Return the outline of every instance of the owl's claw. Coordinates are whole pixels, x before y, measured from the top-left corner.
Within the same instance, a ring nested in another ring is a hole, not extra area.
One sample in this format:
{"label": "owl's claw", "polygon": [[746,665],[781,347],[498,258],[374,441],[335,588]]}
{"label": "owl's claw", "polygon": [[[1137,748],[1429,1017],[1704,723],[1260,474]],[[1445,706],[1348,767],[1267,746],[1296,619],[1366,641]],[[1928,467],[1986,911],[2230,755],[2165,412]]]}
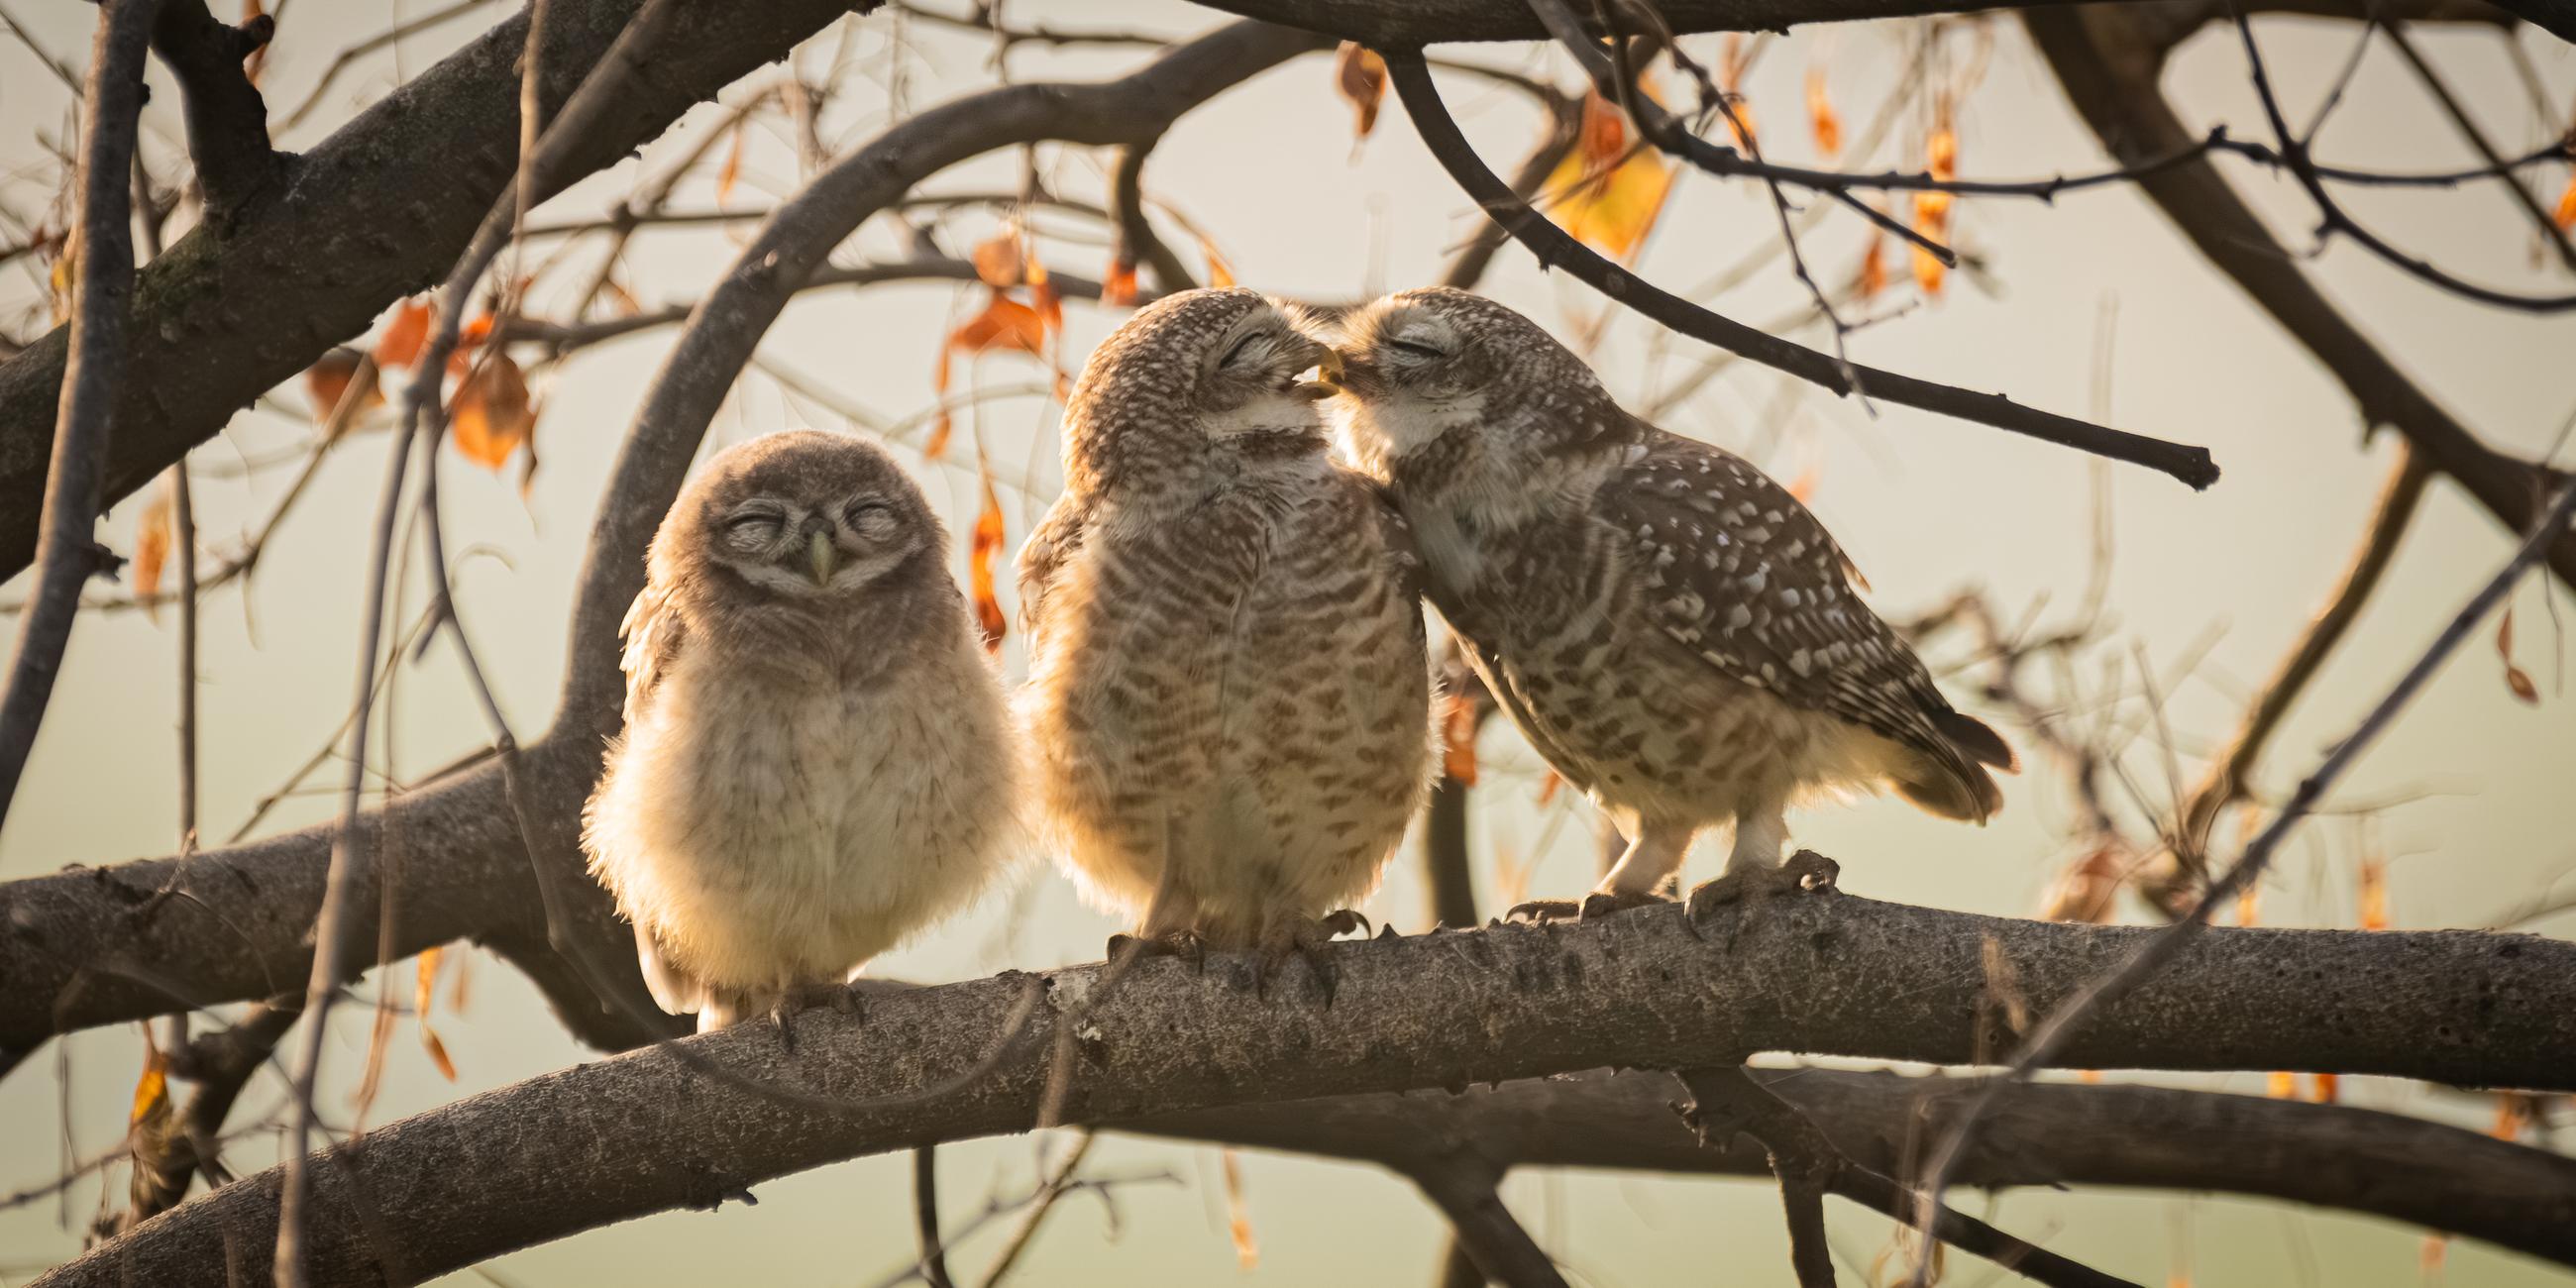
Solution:
{"label": "owl's claw", "polygon": [[1324,1006],[1329,1010],[1338,991],[1338,969],[1327,959],[1326,946],[1333,936],[1369,926],[1365,917],[1345,908],[1315,920],[1279,926],[1265,935],[1254,956],[1252,967],[1256,997],[1265,997],[1269,980],[1279,975],[1291,955],[1303,960],[1314,978]]}
{"label": "owl's claw", "polygon": [[1328,939],[1356,931],[1365,935],[1373,931],[1374,927],[1366,916],[1352,909],[1342,909],[1324,915],[1318,922],[1317,927],[1323,938]]}
{"label": "owl's claw", "polygon": [[1801,849],[1777,866],[1750,868],[1727,873],[1692,890],[1685,904],[1686,927],[1699,938],[1707,920],[1721,907],[1738,903],[1746,905],[1748,918],[1760,902],[1776,896],[1829,892],[1838,889],[1839,863],[1815,851]]}
{"label": "owl's claw", "polygon": [[1591,921],[1635,908],[1671,902],[1665,896],[1649,892],[1593,891],[1578,902],[1570,900],[1536,900],[1515,905],[1506,914],[1505,921],[1541,923],[1565,921]]}

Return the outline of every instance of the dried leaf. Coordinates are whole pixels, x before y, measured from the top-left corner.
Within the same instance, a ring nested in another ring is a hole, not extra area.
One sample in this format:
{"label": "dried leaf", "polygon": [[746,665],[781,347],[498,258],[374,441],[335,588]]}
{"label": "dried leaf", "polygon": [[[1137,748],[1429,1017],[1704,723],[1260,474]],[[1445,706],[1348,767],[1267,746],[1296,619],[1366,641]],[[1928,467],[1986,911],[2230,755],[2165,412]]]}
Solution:
{"label": "dried leaf", "polygon": [[2249,885],[2238,894],[2236,905],[2236,924],[2243,929],[2258,926],[2259,897],[2259,887]]}
{"label": "dried leaf", "polygon": [[1237,1150],[1229,1148],[1221,1151],[1222,1173],[1227,1202],[1230,1234],[1240,1270],[1247,1273],[1256,1269],[1259,1262],[1259,1249],[1253,1232]]}
{"label": "dried leaf", "polygon": [[969,563],[971,599],[987,652],[998,652],[1007,633],[1007,619],[997,598],[996,565],[1006,538],[1003,513],[988,464],[979,454],[978,462],[982,504],[970,536]]}
{"label": "dried leaf", "polygon": [[375,357],[380,368],[408,367],[416,362],[426,341],[431,317],[431,307],[426,301],[406,301],[398,306],[377,343]]}
{"label": "dried leaf", "polygon": [[1663,157],[1651,151],[1627,151],[1625,123],[1617,108],[1596,93],[1586,97],[1581,145],[1561,161],[1543,188],[1564,231],[1615,258],[1629,259],[1651,230],[1671,189],[1671,172]]}
{"label": "dried leaf", "polygon": [[1842,144],[1842,125],[1831,103],[1827,88],[1825,71],[1820,65],[1809,69],[1806,79],[1806,99],[1814,140],[1820,156],[1828,161],[1838,157]]}
{"label": "dried leaf", "polygon": [[517,449],[531,440],[536,417],[524,377],[516,363],[505,354],[496,353],[469,372],[450,403],[451,439],[462,456],[497,472]]}
{"label": "dried leaf", "polygon": [[949,409],[943,404],[933,424],[932,431],[924,443],[922,451],[925,461],[939,461],[944,459],[953,437],[954,419]]}
{"label": "dried leaf", "polygon": [[2317,1103],[2331,1104],[2339,1102],[2339,1075],[2330,1072],[2312,1073],[2310,1080],[2310,1099]]}
{"label": "dried leaf", "polygon": [[151,600],[159,588],[162,573],[173,543],[173,496],[166,479],[138,516],[132,567],[134,595],[143,600],[146,613],[157,621],[157,607]]}
{"label": "dried leaf", "polygon": [[2267,1096],[2277,1099],[2297,1099],[2296,1075],[2286,1071],[2276,1071],[2267,1075]]}
{"label": "dried leaf", "polygon": [[[1001,290],[994,289],[985,308],[949,333],[940,351],[934,373],[934,391],[944,398],[951,385],[953,355],[962,351],[971,357],[990,352],[1023,352],[1033,356],[1043,356],[1047,333],[1045,317],[1034,307],[1011,298]],[[943,402],[924,450],[925,459],[942,460],[953,432],[953,414]]]}
{"label": "dried leaf", "polygon": [[1387,80],[1387,68],[1380,56],[1356,42],[1344,41],[1337,50],[1334,72],[1337,92],[1352,105],[1355,115],[1355,137],[1364,139],[1373,131]]}
{"label": "dried leaf", "polygon": [[1224,289],[1237,285],[1237,278],[1229,262],[1207,238],[1201,237],[1200,247],[1206,262],[1209,288]]}
{"label": "dried leaf", "polygon": [[1106,306],[1122,307],[1134,304],[1137,297],[1137,262],[1122,250],[1113,259],[1102,281],[1101,302]]}
{"label": "dried leaf", "polygon": [[1024,279],[1029,287],[1031,307],[1039,314],[1042,324],[1050,334],[1060,337],[1064,325],[1061,297],[1042,262],[1031,247],[1025,254]]}
{"label": "dried leaf", "polygon": [[1861,263],[1855,275],[1855,290],[1860,300],[1866,303],[1885,290],[1888,280],[1885,256],[1886,232],[1874,231],[1865,246]]}
{"label": "dried leaf", "polygon": [[2437,1232],[2424,1235],[2419,1253],[2419,1272],[2428,1281],[2439,1281],[2445,1266],[2451,1236]]}
{"label": "dried leaf", "polygon": [[2556,226],[2562,230],[2576,231],[2576,174],[2571,174],[2569,183],[2556,205],[2553,216]]}
{"label": "dried leaf", "polygon": [[429,1023],[434,1001],[436,979],[444,949],[436,946],[421,951],[417,959],[417,980],[415,998],[415,1015],[420,1027],[423,1044],[435,1066],[449,1082],[457,1081],[457,1071],[442,1042]]}
{"label": "dried leaf", "polygon": [[2358,921],[2361,930],[2382,931],[2391,928],[2385,859],[2364,858],[2359,867],[2360,885]]}
{"label": "dried leaf", "polygon": [[2041,917],[2046,920],[2106,925],[2112,918],[2127,865],[2117,848],[2105,844],[2070,864],[2057,878]]}
{"label": "dried leaf", "polygon": [[2517,699],[2528,705],[2538,705],[2539,693],[2531,677],[2516,664],[2513,654],[2514,611],[2509,603],[2501,617],[2496,640],[2496,648],[2503,662],[2507,686]]}
{"label": "dried leaf", "polygon": [[1543,810],[1551,805],[1564,783],[1563,777],[1551,768],[1545,772],[1541,779],[1536,798],[1536,805]]}
{"label": "dried leaf", "polygon": [[2532,1098],[2518,1093],[2508,1091],[2497,1093],[2497,1115],[2489,1134],[2496,1139],[2513,1142],[2520,1139],[2535,1121],[2535,1104]]}
{"label": "dried leaf", "polygon": [[147,1030],[145,1037],[145,1062],[134,1092],[129,1120],[130,1125],[139,1125],[166,1117],[169,1111],[167,1080],[167,1057]]}
{"label": "dried leaf", "polygon": [[56,249],[48,274],[52,323],[57,326],[67,323],[71,316],[78,271],[79,228],[75,224],[66,234]]}
{"label": "dried leaf", "polygon": [[[1947,182],[1956,179],[1958,140],[1951,123],[1946,100],[1936,110],[1935,125],[1926,142],[1926,170],[1931,178]],[[1952,194],[1940,191],[1926,191],[1913,194],[1913,229],[1930,241],[1947,245],[1950,232],[1950,216],[1954,205]],[[1919,244],[1913,248],[1913,272],[1919,287],[1927,297],[1938,298],[1946,271],[1945,266]]]}
{"label": "dried leaf", "polygon": [[733,128],[727,155],[717,175],[715,191],[715,203],[721,208],[727,204],[738,179],[744,156],[748,121]]}
{"label": "dried leaf", "polygon": [[999,290],[1021,284],[1024,278],[1025,238],[1017,222],[1006,222],[996,235],[977,244],[970,255],[982,283]]}
{"label": "dried leaf", "polygon": [[1443,751],[1442,773],[1448,778],[1466,786],[1476,785],[1478,775],[1476,703],[1468,694],[1455,692],[1445,695],[1442,719]]}
{"label": "dried leaf", "polygon": [[[365,359],[354,349],[336,348],[323,355],[304,374],[310,414],[317,426],[329,423]],[[354,409],[359,415],[382,405],[385,401],[379,384],[376,364],[368,364],[367,381],[358,395],[362,402]]]}

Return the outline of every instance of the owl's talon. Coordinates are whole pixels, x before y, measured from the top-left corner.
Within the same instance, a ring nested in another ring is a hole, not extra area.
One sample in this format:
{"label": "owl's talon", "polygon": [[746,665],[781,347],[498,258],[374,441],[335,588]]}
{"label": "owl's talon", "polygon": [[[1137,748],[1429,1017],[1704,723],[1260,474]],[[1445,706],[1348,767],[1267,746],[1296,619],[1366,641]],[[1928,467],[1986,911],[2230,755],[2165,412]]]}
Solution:
{"label": "owl's talon", "polygon": [[1579,920],[1590,921],[1636,908],[1669,903],[1669,899],[1652,892],[1595,891],[1586,895],[1580,906]]}
{"label": "owl's talon", "polygon": [[1581,915],[1582,906],[1573,900],[1553,899],[1527,901],[1514,905],[1505,914],[1503,923],[1529,923],[1542,924],[1550,922],[1575,920]]}
{"label": "owl's talon", "polygon": [[1111,935],[1106,946],[1104,959],[1115,963],[1125,954],[1139,959],[1160,956],[1178,957],[1188,962],[1195,973],[1203,975],[1205,971],[1206,943],[1196,931],[1184,928],[1173,930],[1151,938],[1146,938],[1122,933]]}
{"label": "owl's talon", "polygon": [[1727,873],[1694,889],[1685,904],[1686,926],[1698,937],[1705,923],[1720,908],[1738,902],[1750,907],[1774,896],[1826,893],[1838,889],[1839,863],[1814,851],[1801,849],[1777,866],[1749,868]]}
{"label": "owl's talon", "polygon": [[1367,917],[1355,910],[1346,908],[1326,914],[1318,920],[1317,927],[1323,938],[1328,939],[1356,931],[1366,935],[1374,931],[1374,927]]}
{"label": "owl's talon", "polygon": [[790,991],[784,1004],[789,1010],[826,1009],[845,1016],[863,1016],[865,1009],[864,999],[856,989],[845,983],[827,981],[801,985]]}

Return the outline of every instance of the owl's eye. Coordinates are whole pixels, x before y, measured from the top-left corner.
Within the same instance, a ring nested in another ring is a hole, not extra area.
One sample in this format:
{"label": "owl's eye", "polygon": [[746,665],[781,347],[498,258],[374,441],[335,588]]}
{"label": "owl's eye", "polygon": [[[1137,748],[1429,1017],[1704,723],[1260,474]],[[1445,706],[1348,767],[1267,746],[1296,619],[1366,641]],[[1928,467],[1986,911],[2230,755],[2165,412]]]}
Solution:
{"label": "owl's eye", "polygon": [[899,526],[899,521],[890,506],[880,502],[862,501],[852,503],[845,512],[846,521],[850,529],[866,539],[882,540],[893,535]]}
{"label": "owl's eye", "polygon": [[783,515],[777,510],[767,507],[753,507],[736,511],[724,521],[724,531],[728,541],[740,546],[751,547],[764,545],[773,540],[783,525]]}
{"label": "owl's eye", "polygon": [[1261,333],[1256,331],[1240,338],[1232,345],[1220,360],[1220,367],[1232,367],[1256,340],[1262,339]]}
{"label": "owl's eye", "polygon": [[1396,339],[1386,340],[1387,347],[1402,355],[1415,360],[1424,361],[1436,360],[1445,356],[1442,350],[1434,346],[1416,341]]}

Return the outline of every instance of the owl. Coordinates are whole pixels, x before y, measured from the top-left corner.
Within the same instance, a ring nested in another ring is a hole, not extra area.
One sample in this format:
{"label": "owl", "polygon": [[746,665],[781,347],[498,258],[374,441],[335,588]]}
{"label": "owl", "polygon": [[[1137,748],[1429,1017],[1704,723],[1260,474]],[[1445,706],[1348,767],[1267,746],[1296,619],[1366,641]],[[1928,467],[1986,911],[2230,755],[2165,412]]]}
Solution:
{"label": "owl", "polygon": [[1183,952],[1251,947],[1270,967],[1299,952],[1328,991],[1332,981],[1313,945],[1359,923],[1345,906],[1370,894],[1429,784],[1429,667],[1405,525],[1368,479],[1334,462],[1317,405],[1332,387],[1303,377],[1332,355],[1280,306],[1250,289],[1184,291],[1141,310],[1095,351],[1070,399],[1065,419],[1065,491],[1019,555],[1019,588],[1032,662],[1025,702],[1038,803],[1072,877],[1096,903],[1133,915],[1140,941]]}
{"label": "owl", "polygon": [[1694,914],[1739,897],[1834,881],[1833,861],[1805,852],[1782,864],[1786,806],[1811,795],[1887,784],[1936,815],[1983,823],[2001,804],[1987,766],[2012,768],[2013,753],[1990,727],[1951,708],[1911,649],[1853,593],[1847,556],[1791,493],[1728,452],[1654,428],[1623,411],[1580,358],[1510,308],[1459,290],[1428,288],[1381,299],[1346,320],[1335,415],[1360,465],[1383,483],[1411,525],[1430,597],[1503,708],[1552,767],[1598,802],[1628,842],[1614,866],[1581,905],[1552,900],[1516,910],[1541,917],[1603,913],[1660,900],[1701,828],[1733,824],[1725,876],[1693,894]]}
{"label": "owl", "polygon": [[625,726],[584,814],[590,868],[634,925],[646,983],[666,1011],[697,1014],[701,1032],[765,1011],[781,1020],[792,1003],[847,996],[837,986],[868,960],[973,899],[1012,849],[1019,779],[1006,704],[946,561],[947,535],[920,491],[882,450],[853,438],[803,430],[760,436],[719,453],[680,495],[652,541],[647,585],[624,620]]}

